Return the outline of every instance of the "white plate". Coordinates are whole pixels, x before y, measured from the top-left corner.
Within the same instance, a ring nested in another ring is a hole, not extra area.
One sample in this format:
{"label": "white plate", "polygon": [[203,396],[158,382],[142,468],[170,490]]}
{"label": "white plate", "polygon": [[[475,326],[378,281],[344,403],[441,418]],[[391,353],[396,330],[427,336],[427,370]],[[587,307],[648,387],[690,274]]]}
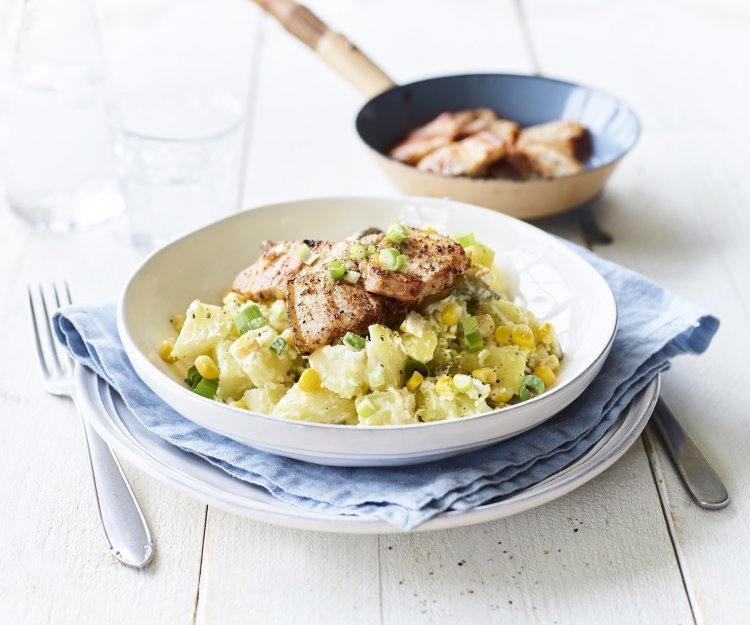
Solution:
{"label": "white plate", "polygon": [[[320,531],[370,534],[398,532],[398,528],[385,522],[352,516],[329,514],[298,507],[277,500],[261,488],[239,480],[192,454],[183,451],[146,430],[115,394],[112,403],[105,383],[88,369],[77,365],[76,372],[77,396],[85,416],[100,435],[113,449],[146,473],[208,504],[252,519],[290,527]],[[451,528],[499,519],[545,504],[581,486],[609,467],[627,451],[643,430],[654,408],[659,392],[660,382],[658,378],[639,394],[597,444],[576,462],[540,483],[496,502],[482,505],[469,511],[450,511],[439,515],[419,526],[416,531]]]}
{"label": "white plate", "polygon": [[[420,198],[335,198],[289,202],[249,210],[215,223],[171,243],[149,257],[131,277],[118,304],[118,326],[125,349],[138,375],[167,403],[195,423],[259,449],[316,463],[351,466],[397,465],[429,461],[486,446],[540,424],[574,400],[596,376],[609,352],[615,332],[617,312],[612,292],[598,272],[558,240],[532,226],[496,212],[447,200]],[[286,421],[238,409],[197,396],[188,389],[175,371],[158,357],[155,349],[164,338],[173,334],[169,321],[171,315],[184,310],[193,299],[217,303],[236,274],[258,257],[260,242],[266,239],[343,238],[367,226],[384,227],[397,218],[413,225],[429,224],[450,235],[471,230],[497,252],[502,262],[516,267],[523,304],[556,327],[565,355],[556,387],[537,398],[500,411],[456,420],[411,425],[369,428]]]}

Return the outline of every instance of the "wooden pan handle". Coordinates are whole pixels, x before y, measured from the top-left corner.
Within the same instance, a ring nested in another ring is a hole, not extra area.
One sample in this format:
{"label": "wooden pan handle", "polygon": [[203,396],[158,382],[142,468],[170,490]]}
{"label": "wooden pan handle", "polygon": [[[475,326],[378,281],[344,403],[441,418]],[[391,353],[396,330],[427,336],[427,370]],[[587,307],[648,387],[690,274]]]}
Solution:
{"label": "wooden pan handle", "polygon": [[257,4],[281,23],[288,32],[311,48],[334,70],[368,99],[392,87],[396,84],[374,63],[353,44],[342,35],[333,31],[309,9],[293,0],[254,0]]}

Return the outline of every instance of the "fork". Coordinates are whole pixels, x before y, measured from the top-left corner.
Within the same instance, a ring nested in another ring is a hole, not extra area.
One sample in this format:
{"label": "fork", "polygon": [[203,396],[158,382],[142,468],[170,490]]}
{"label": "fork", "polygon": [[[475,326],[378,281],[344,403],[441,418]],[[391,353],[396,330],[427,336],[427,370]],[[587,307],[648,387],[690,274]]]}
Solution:
{"label": "fork", "polygon": [[53,284],[54,308],[49,305],[43,287],[38,286],[38,299],[42,306],[37,307],[32,289],[28,287],[28,298],[37,357],[44,389],[50,394],[69,397],[75,403],[83,429],[98,514],[110,552],[118,560],[128,566],[141,569],[151,561],[154,551],[151,536],[143,514],[120,465],[113,452],[86,420],[76,400],[74,377],[74,367],[82,366],[74,363],[64,349],[59,349],[52,328],[52,319],[50,313],[73,302],[66,282],[63,289]]}

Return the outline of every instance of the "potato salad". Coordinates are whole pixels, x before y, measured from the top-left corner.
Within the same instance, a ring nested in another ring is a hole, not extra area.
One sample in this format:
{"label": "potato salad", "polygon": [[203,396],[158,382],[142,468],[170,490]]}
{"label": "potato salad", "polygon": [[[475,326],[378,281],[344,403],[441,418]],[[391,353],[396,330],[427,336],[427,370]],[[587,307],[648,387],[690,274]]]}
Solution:
{"label": "potato salad", "polygon": [[[287,242],[290,253],[281,260],[296,271],[283,276],[284,284],[259,294],[235,284],[219,304],[194,300],[184,313],[171,318],[176,335],[163,341],[157,350],[161,358],[179,371],[188,388],[200,395],[235,407],[284,419],[331,424],[368,426],[403,425],[462,418],[526,401],[554,386],[562,355],[554,328],[514,301],[505,276],[494,264],[494,251],[480,243],[472,233],[449,238],[432,231],[393,223],[387,232],[329,245],[331,256],[327,257],[316,242]],[[284,295],[299,279],[309,286],[311,274],[317,276],[314,289],[331,289],[325,300],[336,303],[346,296],[352,304],[334,306],[333,312],[321,309],[316,323],[327,323],[326,344],[307,348],[295,341],[302,329],[293,326],[305,317],[290,307],[303,305],[304,290],[293,299]],[[412,276],[419,276],[423,283],[441,270],[437,259],[430,264],[417,257],[429,242],[441,250],[440,259],[454,253],[453,267],[458,267],[441,293],[412,295],[405,299],[395,289],[385,295],[367,285],[381,285],[391,272],[414,291]],[[278,242],[266,242],[262,259],[265,271],[279,260],[267,250],[281,249]],[[384,314],[380,317],[349,312],[360,303]],[[378,276],[378,283],[368,279],[370,266]],[[253,283],[260,282],[255,270]]]}

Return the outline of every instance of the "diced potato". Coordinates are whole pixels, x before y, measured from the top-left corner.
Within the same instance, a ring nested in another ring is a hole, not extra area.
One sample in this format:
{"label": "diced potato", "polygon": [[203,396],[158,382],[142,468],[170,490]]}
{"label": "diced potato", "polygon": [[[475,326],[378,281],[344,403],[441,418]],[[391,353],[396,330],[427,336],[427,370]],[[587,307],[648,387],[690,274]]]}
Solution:
{"label": "diced potato", "polygon": [[415,412],[415,396],[407,390],[391,388],[386,391],[377,391],[356,400],[356,404],[368,399],[375,405],[375,412],[370,416],[365,418],[359,415],[359,423],[367,426],[390,425],[399,425],[417,423]]}
{"label": "diced potato", "polygon": [[369,327],[370,340],[366,344],[368,385],[372,390],[385,390],[389,388],[399,387],[403,385],[404,370],[407,357],[401,337],[397,333],[382,325],[374,324]]}
{"label": "diced potato", "polygon": [[252,386],[252,382],[239,363],[229,351],[232,343],[229,339],[218,342],[215,348],[215,359],[219,368],[219,383],[217,394],[223,401],[229,398],[239,399],[245,391]]}
{"label": "diced potato", "polygon": [[491,367],[496,370],[498,379],[497,384],[506,388],[516,394],[523,380],[527,363],[528,355],[528,351],[513,345],[498,347],[493,345],[487,349],[487,353],[481,365],[485,367]]}
{"label": "diced potato", "polygon": [[488,412],[490,408],[486,401],[490,389],[489,385],[482,383],[478,380],[474,380],[474,391],[468,394],[454,392],[438,393],[434,379],[426,379],[417,391],[417,409],[416,413],[419,419],[426,422],[460,418],[466,416]]}
{"label": "diced potato", "polygon": [[507,325],[511,326],[519,324],[524,324],[535,327],[537,323],[530,323],[531,312],[518,306],[509,301],[501,300],[496,300],[492,302],[492,310],[501,320],[501,325]]}
{"label": "diced potato", "polygon": [[270,345],[278,335],[269,325],[258,329],[247,332],[237,339],[230,348],[230,353],[238,362],[245,373],[256,387],[261,387],[266,384],[271,383],[283,384],[288,381],[288,374],[294,363],[296,356],[296,351],[290,347],[278,355],[270,349]]}
{"label": "diced potato", "polygon": [[310,367],[320,374],[322,386],[345,398],[352,398],[356,395],[363,395],[369,388],[367,370],[367,356],[364,350],[356,351],[344,345],[325,346],[314,351],[309,358]]}
{"label": "diced potato", "polygon": [[354,401],[343,398],[329,390],[325,389],[309,393],[303,391],[295,384],[279,401],[271,412],[272,416],[284,419],[334,424],[338,424],[356,422],[357,418]]}
{"label": "diced potato", "polygon": [[231,334],[234,320],[223,311],[221,307],[202,303],[198,300],[194,300],[187,310],[185,321],[172,351],[172,355],[177,358],[194,358],[202,354],[210,353],[217,343]]}
{"label": "diced potato", "polygon": [[407,316],[402,325],[402,337],[403,345],[407,355],[411,358],[426,363],[432,360],[434,352],[438,342],[437,335],[435,331],[427,319],[415,311],[411,311]]}
{"label": "diced potato", "polygon": [[285,385],[270,383],[261,388],[255,388],[245,391],[242,399],[248,406],[250,410],[264,414],[271,414],[276,405],[286,393],[288,389]]}

